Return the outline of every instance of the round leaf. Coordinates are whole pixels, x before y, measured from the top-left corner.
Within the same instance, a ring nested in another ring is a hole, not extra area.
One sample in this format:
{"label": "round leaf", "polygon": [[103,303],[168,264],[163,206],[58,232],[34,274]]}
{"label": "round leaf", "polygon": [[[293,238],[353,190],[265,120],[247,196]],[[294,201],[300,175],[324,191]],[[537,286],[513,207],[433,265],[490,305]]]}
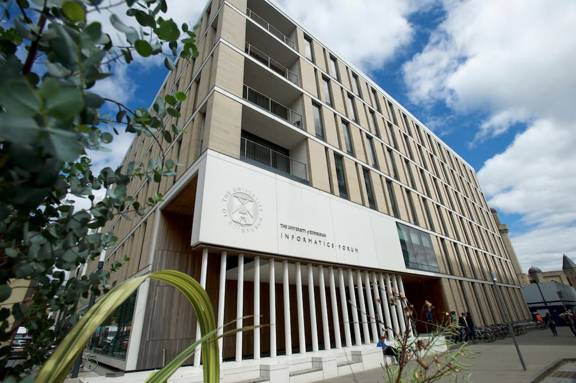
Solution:
{"label": "round leaf", "polygon": [[62,6],[62,10],[65,16],[70,20],[76,22],[80,22],[84,21],[86,16],[84,7],[80,3],[76,1],[65,1]]}
{"label": "round leaf", "polygon": [[153,54],[153,50],[151,46],[147,41],[143,40],[136,40],[134,44],[134,46],[137,52],[143,57],[148,57]]}
{"label": "round leaf", "polygon": [[7,300],[9,298],[11,294],[11,290],[10,286],[6,285],[0,285],[0,302]]}

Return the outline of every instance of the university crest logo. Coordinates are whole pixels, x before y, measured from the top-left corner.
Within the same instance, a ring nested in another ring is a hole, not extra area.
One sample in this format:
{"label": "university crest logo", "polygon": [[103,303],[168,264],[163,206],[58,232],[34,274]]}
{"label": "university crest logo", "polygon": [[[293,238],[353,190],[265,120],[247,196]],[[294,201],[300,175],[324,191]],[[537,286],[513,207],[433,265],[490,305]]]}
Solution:
{"label": "university crest logo", "polygon": [[259,227],[262,220],[262,207],[256,196],[248,190],[239,188],[236,188],[231,191],[226,193],[223,199],[223,215],[228,218],[228,223],[237,229],[243,232],[249,232],[254,231]]}

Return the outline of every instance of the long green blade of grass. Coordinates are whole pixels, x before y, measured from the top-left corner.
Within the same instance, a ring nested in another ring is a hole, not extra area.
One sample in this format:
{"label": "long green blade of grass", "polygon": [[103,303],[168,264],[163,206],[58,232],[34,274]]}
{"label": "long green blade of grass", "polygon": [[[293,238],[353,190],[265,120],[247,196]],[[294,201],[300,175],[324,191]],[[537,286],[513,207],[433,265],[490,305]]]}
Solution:
{"label": "long green blade of grass", "polygon": [[[212,305],[205,290],[189,275],[173,270],[166,270],[132,278],[120,284],[111,290],[95,303],[81,318],[59,345],[55,351],[38,372],[35,381],[42,383],[59,383],[64,381],[74,362],[82,352],[90,338],[97,328],[110,315],[148,278],[168,283],[182,292],[193,306],[197,316],[201,331],[204,336],[200,339],[203,346],[204,360],[203,368],[204,382],[209,383],[219,383],[219,354],[216,333],[216,328]],[[170,374],[151,378],[150,383],[164,382],[178,368],[171,365]]]}

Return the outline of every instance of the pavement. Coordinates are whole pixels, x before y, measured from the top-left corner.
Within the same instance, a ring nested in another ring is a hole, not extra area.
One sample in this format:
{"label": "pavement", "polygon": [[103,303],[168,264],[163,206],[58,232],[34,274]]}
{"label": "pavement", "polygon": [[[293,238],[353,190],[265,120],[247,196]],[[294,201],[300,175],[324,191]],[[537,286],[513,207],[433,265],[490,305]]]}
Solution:
{"label": "pavement", "polygon": [[[549,329],[540,330],[536,328],[517,338],[520,349],[527,366],[527,370],[523,371],[511,337],[490,343],[471,344],[467,348],[472,356],[463,362],[467,367],[464,373],[441,380],[442,383],[452,382],[493,383],[561,383],[576,382],[576,338],[567,327],[558,327],[559,337],[553,337]],[[383,369],[377,369],[324,381],[328,383],[387,383]]]}

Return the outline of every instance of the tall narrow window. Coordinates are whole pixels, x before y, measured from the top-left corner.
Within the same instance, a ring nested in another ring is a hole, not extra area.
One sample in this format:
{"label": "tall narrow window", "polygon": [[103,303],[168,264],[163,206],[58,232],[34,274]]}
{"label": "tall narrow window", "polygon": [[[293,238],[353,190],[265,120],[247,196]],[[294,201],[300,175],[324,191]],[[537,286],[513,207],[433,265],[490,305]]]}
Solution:
{"label": "tall narrow window", "polygon": [[410,163],[406,158],[405,161],[405,166],[407,170],[409,177],[410,181],[410,185],[413,189],[417,189],[416,186],[415,178],[414,177]]}
{"label": "tall narrow window", "polygon": [[367,196],[368,204],[370,208],[375,209],[376,209],[376,204],[372,182],[369,169],[363,168],[363,175]]}
{"label": "tall narrow window", "polygon": [[386,180],[387,191],[388,191],[390,201],[393,214],[396,218],[400,218],[397,202],[392,183],[392,181],[388,180]]}
{"label": "tall narrow window", "polygon": [[376,114],[373,110],[370,110],[370,118],[372,122],[374,133],[379,137],[380,137],[380,133],[378,125],[378,122]]}
{"label": "tall narrow window", "polygon": [[374,168],[378,168],[378,161],[376,153],[375,145],[373,137],[367,136],[368,144],[368,155],[370,162],[370,163]]}
{"label": "tall narrow window", "polygon": [[304,34],[304,51],[305,57],[309,59],[310,61],[314,62],[314,55],[312,39],[308,36]]}
{"label": "tall narrow window", "polygon": [[391,149],[388,149],[388,155],[390,159],[392,167],[393,173],[393,177],[398,180],[399,180],[399,175],[395,159],[394,154]]}
{"label": "tall narrow window", "polygon": [[380,101],[378,97],[377,91],[373,88],[372,89],[372,93],[374,100],[376,108],[378,111],[378,112],[382,113],[382,111]]}
{"label": "tall narrow window", "polygon": [[386,123],[387,123],[388,130],[390,137],[391,142],[392,141],[393,146],[397,151],[398,149],[398,143],[395,134],[393,126],[390,122],[387,121]]}
{"label": "tall narrow window", "polygon": [[394,125],[398,126],[398,123],[394,108],[393,104],[389,101],[387,101],[388,106],[390,115],[391,115],[392,120],[394,124]]}
{"label": "tall narrow window", "polygon": [[409,158],[413,160],[415,159],[412,149],[412,148],[409,141],[408,136],[402,133],[402,135],[405,145],[407,149]]}
{"label": "tall narrow window", "polygon": [[350,128],[349,124],[343,121],[342,120],[341,125],[342,135],[344,143],[345,151],[349,154],[354,155],[354,149],[352,140],[351,135]]}
{"label": "tall narrow window", "polygon": [[428,202],[423,196],[422,199],[422,204],[423,204],[426,215],[429,225],[430,229],[435,232],[435,228],[434,224],[429,207]]}
{"label": "tall narrow window", "polygon": [[410,191],[406,190],[407,200],[410,210],[412,217],[413,222],[415,225],[419,225],[418,217],[416,213],[416,208],[415,210],[414,202],[412,198],[412,194]]}
{"label": "tall narrow window", "polygon": [[352,78],[351,83],[353,92],[358,96],[361,97],[360,89],[360,85],[358,75],[357,75],[354,73],[352,73]]}
{"label": "tall narrow window", "polygon": [[354,121],[357,122],[357,113],[354,101],[354,96],[348,93],[347,97],[347,101],[348,117]]}
{"label": "tall narrow window", "polygon": [[408,118],[406,114],[404,113],[402,113],[403,120],[408,133],[412,138],[412,132]]}
{"label": "tall narrow window", "polygon": [[337,175],[339,193],[340,197],[347,199],[349,198],[347,189],[345,173],[344,169],[343,158],[341,155],[335,154],[335,159],[336,177]]}
{"label": "tall narrow window", "polygon": [[316,137],[321,138],[319,139],[324,139],[324,130],[321,112],[321,108],[319,104],[313,103],[314,124]]}
{"label": "tall narrow window", "polygon": [[429,186],[425,173],[423,169],[420,169],[420,173],[422,181],[423,182],[426,194],[428,197],[432,198],[431,192],[430,191]]}
{"label": "tall narrow window", "polygon": [[322,89],[323,99],[328,105],[333,106],[333,102],[331,89],[330,80],[324,76],[322,76]]}
{"label": "tall narrow window", "polygon": [[337,64],[337,60],[333,55],[329,55],[329,73],[331,76],[339,81],[340,81],[339,70],[338,72]]}

